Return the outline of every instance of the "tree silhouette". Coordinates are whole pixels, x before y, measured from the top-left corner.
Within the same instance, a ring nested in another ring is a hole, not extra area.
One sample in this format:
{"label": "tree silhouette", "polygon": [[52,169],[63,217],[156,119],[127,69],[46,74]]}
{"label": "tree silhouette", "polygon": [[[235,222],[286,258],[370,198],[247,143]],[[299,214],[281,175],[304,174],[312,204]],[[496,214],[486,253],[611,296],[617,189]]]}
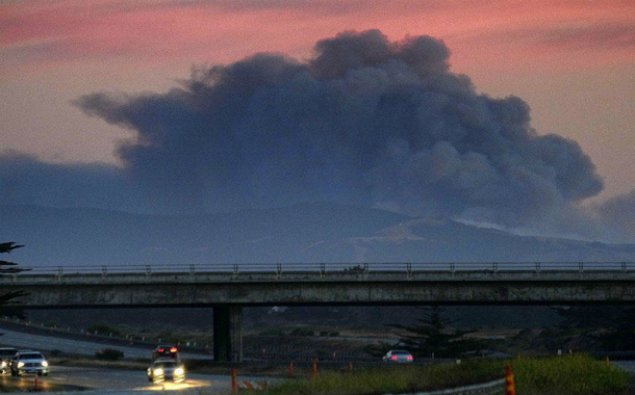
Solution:
{"label": "tree silhouette", "polygon": [[[17,267],[18,264],[10,261],[0,260],[0,276],[18,273],[27,270],[22,268]],[[0,308],[5,307],[13,299],[27,294],[23,291],[13,291],[0,294]],[[2,242],[0,245],[0,253],[9,253],[15,249],[23,247],[23,245],[16,244],[15,242]]]}
{"label": "tree silhouette", "polygon": [[401,346],[407,349],[416,356],[423,357],[457,357],[469,351],[477,351],[481,349],[483,345],[481,341],[475,339],[465,338],[467,334],[472,333],[472,331],[466,331],[450,328],[451,321],[444,318],[438,306],[434,306],[425,309],[415,325],[390,325],[393,327],[404,330],[408,333],[400,339]]}

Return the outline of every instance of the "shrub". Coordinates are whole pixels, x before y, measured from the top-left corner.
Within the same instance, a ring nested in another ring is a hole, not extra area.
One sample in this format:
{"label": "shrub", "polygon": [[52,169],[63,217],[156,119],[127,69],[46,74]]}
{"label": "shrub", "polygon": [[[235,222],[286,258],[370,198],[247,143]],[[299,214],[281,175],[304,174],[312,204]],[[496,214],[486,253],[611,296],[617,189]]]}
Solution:
{"label": "shrub", "polygon": [[314,335],[314,331],[312,329],[306,328],[294,328],[290,333],[290,335],[295,336],[312,336]]}
{"label": "shrub", "polygon": [[124,353],[123,352],[119,350],[106,348],[96,352],[95,355],[97,359],[103,360],[114,361],[122,359],[124,357]]}

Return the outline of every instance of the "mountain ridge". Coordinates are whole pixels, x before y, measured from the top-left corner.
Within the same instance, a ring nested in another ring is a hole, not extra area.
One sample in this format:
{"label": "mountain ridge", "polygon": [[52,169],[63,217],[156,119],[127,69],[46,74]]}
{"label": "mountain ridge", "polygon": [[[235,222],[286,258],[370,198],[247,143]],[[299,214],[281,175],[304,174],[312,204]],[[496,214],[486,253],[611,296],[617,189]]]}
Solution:
{"label": "mountain ridge", "polygon": [[540,236],[517,235],[498,229],[480,227],[451,220],[415,218],[383,210],[327,203],[305,203],[287,207],[194,215],[155,215],[86,208],[56,208],[26,205],[0,206],[0,239],[16,241],[28,245],[15,254],[19,261],[33,266],[139,264],[196,264],[264,262],[296,263],[311,262],[431,262],[454,261],[458,262],[501,261],[612,261],[635,260],[635,244],[613,244]]}

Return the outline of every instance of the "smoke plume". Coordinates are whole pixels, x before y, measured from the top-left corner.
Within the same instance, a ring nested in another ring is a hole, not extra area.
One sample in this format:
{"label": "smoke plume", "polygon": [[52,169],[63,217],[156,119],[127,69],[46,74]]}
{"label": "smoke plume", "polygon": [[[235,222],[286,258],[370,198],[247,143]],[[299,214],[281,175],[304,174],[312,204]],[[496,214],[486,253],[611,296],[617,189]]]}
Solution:
{"label": "smoke plume", "polygon": [[305,63],[276,54],[258,54],[232,64],[196,70],[181,86],[163,94],[120,96],[95,94],[83,97],[76,102],[86,112],[135,131],[136,136],[119,147],[117,152],[131,176],[165,204],[208,210],[279,205],[309,200],[324,200],[380,207],[418,215],[460,216],[513,226],[523,225],[599,192],[602,186],[592,163],[575,142],[556,135],[538,135],[530,126],[529,107],[517,97],[497,99],[478,94],[467,77],[450,73],[448,63],[449,52],[442,42],[425,36],[407,38],[393,43],[377,30],[358,33],[346,32],[316,43],[314,57]]}
{"label": "smoke plume", "polygon": [[616,196],[594,207],[595,212],[604,228],[604,234],[606,239],[615,241],[635,243],[635,188],[628,193]]}
{"label": "smoke plume", "polygon": [[601,191],[602,182],[589,158],[574,141],[553,134],[539,135],[531,127],[528,105],[517,97],[493,98],[476,92],[468,77],[449,71],[449,50],[442,42],[428,36],[408,37],[400,41],[391,41],[378,30],[345,32],[316,43],[313,58],[303,62],[279,54],[261,53],[230,64],[197,69],[177,87],[166,93],[130,95],[88,94],[75,102],[85,112],[131,130],[134,134],[116,150],[128,176],[161,204],[180,210],[222,210],[248,207],[281,206],[298,202],[319,200],[377,207],[410,214],[462,218],[513,227],[531,226]]}

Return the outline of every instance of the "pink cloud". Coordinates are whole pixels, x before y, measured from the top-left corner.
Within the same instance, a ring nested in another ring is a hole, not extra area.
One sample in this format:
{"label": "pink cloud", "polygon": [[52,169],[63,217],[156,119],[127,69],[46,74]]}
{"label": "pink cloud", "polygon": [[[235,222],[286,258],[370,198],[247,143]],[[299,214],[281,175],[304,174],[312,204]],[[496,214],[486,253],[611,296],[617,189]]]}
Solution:
{"label": "pink cloud", "polygon": [[[294,56],[307,56],[314,42],[343,30],[362,30],[377,27],[394,39],[409,35],[429,34],[444,39],[456,56],[452,61],[464,64],[489,60],[504,54],[508,63],[522,63],[533,57],[553,58],[556,65],[567,59],[579,67],[632,58],[635,51],[635,7],[631,1],[506,1],[462,0],[449,2],[438,0],[418,2],[402,1],[380,2],[323,0],[308,2],[286,1],[252,1],[184,2],[180,1],[130,2],[111,0],[86,1],[67,0],[54,2],[20,2],[0,6],[0,53],[9,54],[13,64],[40,64],[121,58],[133,62],[156,62],[186,59],[192,62],[226,62],[255,52],[272,50],[289,53]],[[602,56],[589,56],[588,51],[592,51]]]}

